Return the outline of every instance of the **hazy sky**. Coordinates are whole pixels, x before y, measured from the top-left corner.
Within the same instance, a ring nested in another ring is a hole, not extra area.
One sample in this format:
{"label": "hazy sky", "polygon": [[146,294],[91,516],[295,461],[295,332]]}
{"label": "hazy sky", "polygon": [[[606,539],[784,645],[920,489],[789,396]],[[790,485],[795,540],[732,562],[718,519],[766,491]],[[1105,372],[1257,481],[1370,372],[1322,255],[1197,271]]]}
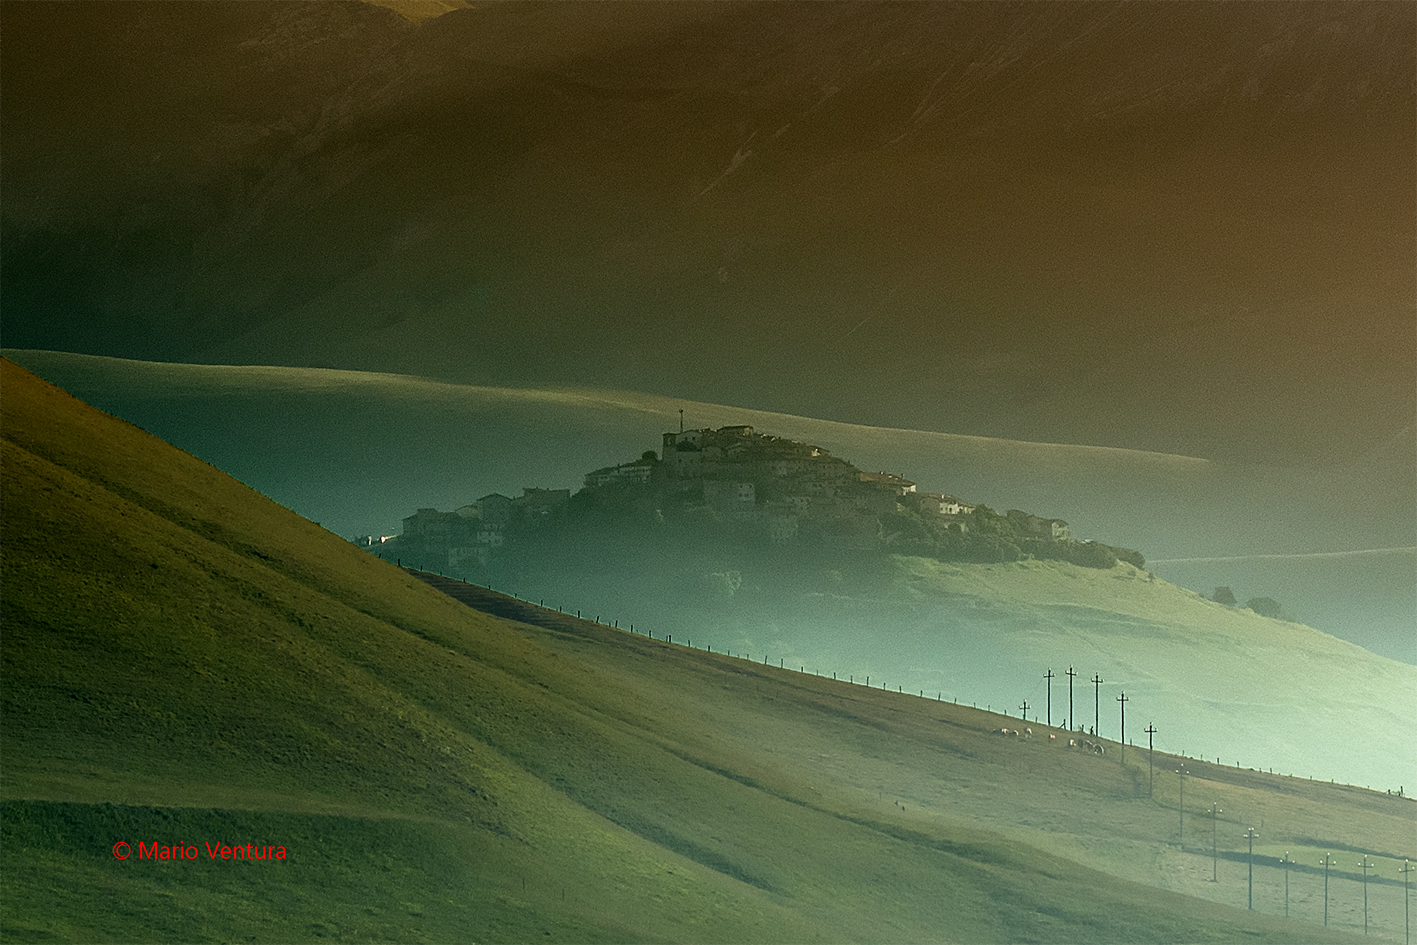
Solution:
{"label": "hazy sky", "polygon": [[1310,465],[1410,449],[1417,368],[1414,159],[1417,4],[1343,3],[494,4],[413,23],[386,9],[358,4],[4,3],[1,41],[4,344],[142,358],[390,370],[498,385],[602,385],[858,422]]}

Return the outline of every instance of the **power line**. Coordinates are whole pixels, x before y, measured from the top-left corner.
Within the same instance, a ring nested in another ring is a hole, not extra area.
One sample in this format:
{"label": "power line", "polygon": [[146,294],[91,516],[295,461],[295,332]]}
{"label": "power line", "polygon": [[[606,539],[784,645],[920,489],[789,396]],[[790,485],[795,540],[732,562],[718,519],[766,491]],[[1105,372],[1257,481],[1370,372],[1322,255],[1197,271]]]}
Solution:
{"label": "power line", "polygon": [[1364,911],[1364,934],[1368,935],[1368,872],[1372,865],[1369,861],[1369,856],[1364,854],[1361,866],[1363,870]]}
{"label": "power line", "polygon": [[1331,853],[1326,853],[1320,863],[1325,868],[1324,893],[1324,926],[1328,927],[1329,901],[1329,870],[1333,863],[1333,859]]}
{"label": "power line", "polygon": [[1258,834],[1254,827],[1247,828],[1245,836],[1249,839],[1249,896],[1248,907],[1251,912],[1253,909],[1253,840]]}
{"label": "power line", "polygon": [[1121,760],[1125,764],[1125,749],[1126,745],[1125,734],[1125,705],[1129,700],[1124,690],[1117,699],[1121,707],[1121,736],[1120,740],[1121,750]]}
{"label": "power line", "polygon": [[1285,877],[1285,914],[1286,920],[1289,916],[1289,868],[1295,861],[1290,858],[1287,850],[1284,855],[1281,861],[1284,867]]}
{"label": "power line", "polygon": [[1412,866],[1407,859],[1404,859],[1404,866],[1398,870],[1404,877],[1404,910],[1405,914],[1406,944],[1410,945],[1410,913],[1409,909],[1410,881],[1408,874],[1417,868]]}
{"label": "power line", "polygon": [[1051,681],[1055,675],[1050,667],[1044,675],[1044,677],[1047,681],[1047,724],[1051,728]]}
{"label": "power line", "polygon": [[1095,687],[1095,720],[1093,730],[1093,735],[1099,735],[1100,721],[1100,686],[1104,681],[1099,674],[1095,674],[1091,681]]}
{"label": "power line", "polygon": [[1148,746],[1149,782],[1148,797],[1153,796],[1154,779],[1153,756],[1153,737],[1157,732],[1153,723],[1149,723],[1148,728],[1144,730],[1148,735]]}
{"label": "power line", "polygon": [[1181,850],[1184,851],[1184,778],[1188,772],[1184,766],[1175,770],[1179,777],[1179,799],[1178,803],[1179,821],[1179,841]]}
{"label": "power line", "polygon": [[1217,882],[1217,862],[1218,858],[1217,847],[1217,836],[1216,825],[1218,817],[1218,813],[1223,812],[1218,806],[1218,803],[1213,802],[1211,810],[1213,825],[1213,869],[1212,882]]}

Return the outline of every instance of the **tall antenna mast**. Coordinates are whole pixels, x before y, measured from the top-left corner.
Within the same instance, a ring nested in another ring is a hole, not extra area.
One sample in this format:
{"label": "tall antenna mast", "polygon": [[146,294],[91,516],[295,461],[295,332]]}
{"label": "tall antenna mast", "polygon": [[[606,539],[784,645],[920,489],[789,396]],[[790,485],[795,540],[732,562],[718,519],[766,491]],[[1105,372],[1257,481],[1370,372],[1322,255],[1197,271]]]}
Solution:
{"label": "tall antenna mast", "polygon": [[681,408],[679,412],[680,417],[679,432],[681,435],[684,431],[684,410]]}

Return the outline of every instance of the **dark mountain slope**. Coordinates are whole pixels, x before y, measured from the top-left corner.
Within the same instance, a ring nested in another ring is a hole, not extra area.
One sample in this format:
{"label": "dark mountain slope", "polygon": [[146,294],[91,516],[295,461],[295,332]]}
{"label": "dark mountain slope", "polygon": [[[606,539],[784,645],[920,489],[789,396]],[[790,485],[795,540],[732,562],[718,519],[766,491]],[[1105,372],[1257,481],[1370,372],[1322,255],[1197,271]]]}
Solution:
{"label": "dark mountain slope", "polygon": [[1415,14],[1406,3],[1198,4],[492,4],[410,24],[388,10],[356,4],[17,4],[6,9],[3,53],[7,344],[148,358],[393,370],[482,383],[610,385],[870,423],[1217,456],[1328,455],[1327,438],[1367,450],[1410,421],[1412,264],[1411,173]]}

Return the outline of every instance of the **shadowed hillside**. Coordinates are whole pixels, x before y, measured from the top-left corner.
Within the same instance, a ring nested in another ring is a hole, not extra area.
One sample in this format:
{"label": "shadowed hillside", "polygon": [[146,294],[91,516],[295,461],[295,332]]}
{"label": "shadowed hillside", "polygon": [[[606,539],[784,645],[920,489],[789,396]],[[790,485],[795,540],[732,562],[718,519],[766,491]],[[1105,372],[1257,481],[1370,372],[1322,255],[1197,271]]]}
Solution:
{"label": "shadowed hillside", "polygon": [[[1135,885],[1107,854],[1078,852],[1121,831],[1171,865],[1130,873],[1145,883],[1195,856],[1169,849],[1165,787],[1151,801],[1137,792],[1136,765],[993,736],[998,716],[770,669],[577,621],[550,630],[485,616],[363,553],[208,467],[4,363],[4,920],[7,938],[373,938],[613,940],[1319,940],[1311,909],[1299,924],[1233,909],[1200,901]],[[1296,834],[1385,856],[1408,824],[1405,800],[1311,785],[1216,777],[1212,791]],[[259,862],[115,860],[115,842],[279,844],[286,860]],[[1017,819],[992,826],[973,812],[991,809]],[[1040,802],[1059,819],[1029,826]]]}
{"label": "shadowed hillside", "polygon": [[6,8],[0,68],[5,91],[3,213],[7,344],[160,360],[321,366],[427,375],[491,386],[612,386],[865,422],[1266,462],[1274,455],[1320,463],[1373,448],[1412,421],[1413,55],[1417,18],[1406,3],[670,3],[422,4],[416,25],[392,10],[358,3],[242,3],[15,4]]}

